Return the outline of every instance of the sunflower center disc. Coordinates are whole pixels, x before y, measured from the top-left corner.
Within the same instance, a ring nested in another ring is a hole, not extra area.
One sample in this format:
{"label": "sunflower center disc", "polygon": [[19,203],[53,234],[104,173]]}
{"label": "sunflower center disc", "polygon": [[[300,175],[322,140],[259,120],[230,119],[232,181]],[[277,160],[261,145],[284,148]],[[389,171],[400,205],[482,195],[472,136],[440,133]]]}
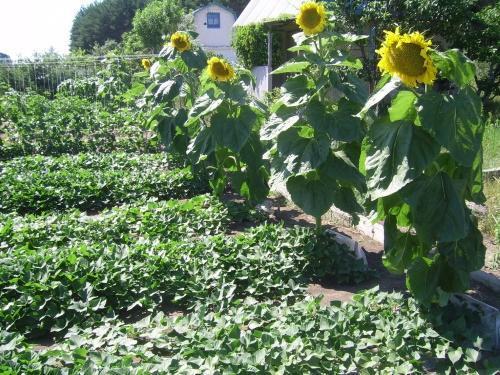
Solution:
{"label": "sunflower center disc", "polygon": [[389,57],[393,66],[400,72],[406,75],[411,76],[418,76],[424,73],[426,69],[424,65],[424,58],[420,54],[422,47],[416,44],[410,43],[402,43],[400,47],[396,47],[396,42],[389,50]]}
{"label": "sunflower center disc", "polygon": [[303,22],[306,27],[312,29],[316,27],[320,22],[321,18],[316,9],[309,9],[303,12]]}
{"label": "sunflower center disc", "polygon": [[218,76],[227,76],[228,74],[228,72],[222,63],[218,62],[213,65],[213,69],[214,73]]}
{"label": "sunflower center disc", "polygon": [[177,39],[175,42],[175,46],[176,45],[178,49],[182,49],[186,47],[186,43],[185,41],[181,39]]}

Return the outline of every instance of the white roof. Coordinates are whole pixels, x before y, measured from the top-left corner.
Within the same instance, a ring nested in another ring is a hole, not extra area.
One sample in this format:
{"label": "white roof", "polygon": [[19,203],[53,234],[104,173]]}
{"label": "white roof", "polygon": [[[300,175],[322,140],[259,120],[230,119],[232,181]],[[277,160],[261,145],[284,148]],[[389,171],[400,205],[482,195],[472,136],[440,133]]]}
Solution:
{"label": "white roof", "polygon": [[288,16],[292,18],[296,15],[301,5],[305,0],[251,0],[245,8],[232,27],[243,26],[253,24],[262,23],[267,20],[271,20],[281,18],[284,16]]}

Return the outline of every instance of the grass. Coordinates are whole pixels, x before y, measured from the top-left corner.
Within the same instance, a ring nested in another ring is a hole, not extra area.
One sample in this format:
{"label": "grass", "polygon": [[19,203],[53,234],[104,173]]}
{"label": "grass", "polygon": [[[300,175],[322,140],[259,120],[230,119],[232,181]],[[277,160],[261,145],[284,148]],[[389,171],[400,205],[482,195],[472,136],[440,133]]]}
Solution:
{"label": "grass", "polygon": [[484,193],[487,199],[485,203],[488,209],[487,215],[481,219],[480,224],[480,228],[482,232],[496,239],[497,243],[499,243],[500,229],[500,179],[494,178],[493,180],[484,180]]}
{"label": "grass", "polygon": [[487,268],[496,270],[500,269],[500,252],[498,252],[498,248],[500,245],[500,178],[495,178],[493,179],[484,181],[484,193],[487,199],[486,204],[488,211],[484,217],[480,218],[479,225],[482,233],[492,238],[496,245],[497,252],[486,257]]}
{"label": "grass", "polygon": [[486,127],[483,139],[484,156],[483,161],[483,169],[497,168],[500,167],[500,120],[496,119],[498,120],[493,121],[493,120],[488,121]]}

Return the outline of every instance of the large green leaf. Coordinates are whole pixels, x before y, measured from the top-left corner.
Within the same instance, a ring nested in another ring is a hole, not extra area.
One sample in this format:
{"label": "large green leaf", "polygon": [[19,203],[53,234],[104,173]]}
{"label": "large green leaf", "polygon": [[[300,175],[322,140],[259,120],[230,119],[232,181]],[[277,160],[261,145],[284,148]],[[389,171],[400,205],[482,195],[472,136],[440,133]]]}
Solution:
{"label": "large green leaf", "polygon": [[423,176],[409,185],[404,192],[404,200],[411,206],[412,218],[413,224],[419,237],[427,243],[431,243],[435,241],[445,242],[454,241],[464,238],[467,235],[469,223],[466,217],[463,199],[459,195],[452,180],[446,173],[441,172],[433,176]]}
{"label": "large green leaf", "polygon": [[193,106],[189,112],[188,119],[186,123],[186,127],[198,121],[202,117],[208,115],[212,113],[222,104],[223,100],[222,98],[216,98],[214,91],[211,89],[204,94],[198,98],[196,100]]}
{"label": "large green leaf", "polygon": [[435,294],[439,279],[439,265],[429,258],[422,257],[418,257],[412,263],[407,272],[406,285],[416,299],[423,303],[428,304],[432,299]]}
{"label": "large green leaf", "polygon": [[207,58],[205,54],[202,49],[197,49],[195,50],[190,50],[180,53],[181,58],[188,67],[194,69],[200,69],[200,70],[206,67],[207,63]]}
{"label": "large green leaf", "polygon": [[206,156],[210,155],[215,149],[217,143],[213,136],[212,132],[210,128],[203,128],[197,135],[196,137],[192,139],[187,149],[187,153],[194,161],[196,163],[198,162]]}
{"label": "large green leaf", "polygon": [[370,129],[368,138],[369,142],[365,163],[368,190],[372,200],[393,194],[422,174],[423,170],[430,164],[439,153],[440,147],[426,132],[408,122],[400,121],[392,123],[388,119],[384,118],[373,124]]}
{"label": "large green leaf", "polygon": [[161,140],[163,145],[165,145],[168,150],[175,135],[175,117],[167,116],[161,116],[158,121],[158,132],[159,130]]}
{"label": "large green leaf", "polygon": [[307,127],[293,127],[279,135],[277,145],[280,155],[285,158],[284,161],[287,169],[294,173],[305,173],[318,167],[327,159],[330,149],[330,145],[326,137],[314,136],[311,128]]}
{"label": "large green leaf", "polygon": [[298,205],[305,213],[318,218],[325,214],[332,205],[334,201],[334,192],[331,185],[324,180],[320,179],[316,172],[313,172],[306,175],[299,175],[289,177],[286,184],[287,189],[294,203]]}
{"label": "large green leaf", "polygon": [[399,87],[400,83],[399,79],[393,78],[383,86],[377,91],[370,96],[366,101],[362,109],[358,114],[359,117],[361,117],[372,107],[376,105],[381,101],[394,90]]}
{"label": "large green leaf", "polygon": [[271,74],[275,74],[294,73],[301,73],[307,68],[311,65],[310,62],[306,61],[289,61],[273,71]]}
{"label": "large green leaf", "polygon": [[287,105],[285,106],[294,107],[299,106],[305,104],[309,99],[310,95],[309,95],[312,84],[305,75],[298,75],[294,77],[289,79],[283,84],[282,89],[282,96],[277,104],[281,103]]}
{"label": "large green leaf", "polygon": [[233,115],[227,112],[224,107],[220,107],[218,111],[210,119],[211,126],[215,140],[220,144],[230,149],[235,152],[239,152],[246,142],[257,117],[255,113],[247,106],[242,106],[238,108],[235,118],[229,116]]}
{"label": "large green leaf", "polygon": [[404,90],[400,91],[392,101],[391,105],[388,110],[390,119],[393,122],[403,120],[413,121],[415,119],[416,115],[415,100],[416,102],[417,96],[411,91]]}
{"label": "large green leaf", "polygon": [[346,99],[341,99],[338,103],[337,111],[333,112],[332,119],[332,124],[327,129],[328,134],[335,140],[346,142],[357,141],[361,140],[363,133],[362,121],[357,117],[355,115],[359,107]]}
{"label": "large green leaf", "polygon": [[357,75],[350,73],[346,75],[346,79],[342,81],[337,81],[335,78],[335,74],[330,74],[330,81],[332,81],[333,86],[337,88],[344,93],[347,98],[354,103],[363,106],[368,99],[369,93],[369,88],[367,83],[359,78]]}
{"label": "large green leaf", "polygon": [[442,243],[439,243],[437,248],[441,255],[445,256],[449,265],[453,268],[461,271],[467,273],[483,268],[485,257],[485,248],[483,244],[483,238],[481,232],[477,229],[476,225],[471,225],[468,235],[464,238],[458,241]]}
{"label": "large green leaf", "polygon": [[473,82],[475,75],[475,68],[473,62],[471,61],[457,49],[453,49],[443,52],[438,52],[436,51],[431,54],[432,61],[437,65],[438,69],[442,75],[454,82],[459,86],[463,88]]}
{"label": "large green leaf", "polygon": [[363,132],[361,120],[353,115],[357,112],[358,106],[343,98],[338,102],[338,106],[336,110],[328,110],[326,106],[316,99],[309,102],[304,113],[308,122],[317,130],[328,133],[334,140],[348,142],[361,139]]}
{"label": "large green leaf", "polygon": [[452,95],[443,95],[436,92],[432,91],[420,97],[416,105],[420,107],[419,115],[422,126],[429,131],[441,145],[447,148],[455,159],[465,166],[471,166],[481,145],[481,102],[479,98],[472,88],[468,87]]}
{"label": "large green leaf", "polygon": [[384,253],[383,264],[391,273],[402,274],[409,267],[413,259],[418,256],[422,256],[424,252],[416,236],[409,231],[403,233],[398,230],[397,225],[397,217],[390,215],[386,217],[384,224]]}
{"label": "large green leaf", "polygon": [[177,77],[173,79],[170,79],[160,84],[155,94],[155,100],[159,102],[170,102],[173,98],[179,94],[179,90],[181,86],[182,82],[182,77]]}
{"label": "large green leaf", "polygon": [[366,192],[366,186],[364,176],[360,173],[356,167],[349,159],[345,153],[338,151],[340,152],[330,153],[327,160],[320,166],[320,175],[337,182],[344,186],[354,186],[359,192]]}
{"label": "large green leaf", "polygon": [[294,114],[287,117],[282,117],[277,113],[273,113],[268,120],[261,129],[260,132],[261,139],[265,141],[274,139],[281,133],[287,130],[299,122],[301,116]]}

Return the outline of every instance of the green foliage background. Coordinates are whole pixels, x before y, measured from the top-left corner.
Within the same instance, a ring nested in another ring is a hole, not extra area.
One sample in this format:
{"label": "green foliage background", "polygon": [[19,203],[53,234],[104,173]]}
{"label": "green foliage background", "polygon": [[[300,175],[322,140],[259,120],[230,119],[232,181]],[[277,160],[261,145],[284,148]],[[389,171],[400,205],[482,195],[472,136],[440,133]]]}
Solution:
{"label": "green foliage background", "polygon": [[109,39],[117,41],[122,41],[122,34],[132,28],[132,20],[137,10],[143,8],[149,0],[104,0],[100,2],[95,2],[81,9],[74,19],[70,38],[71,50],[81,49],[88,52],[97,44],[102,45]]}

